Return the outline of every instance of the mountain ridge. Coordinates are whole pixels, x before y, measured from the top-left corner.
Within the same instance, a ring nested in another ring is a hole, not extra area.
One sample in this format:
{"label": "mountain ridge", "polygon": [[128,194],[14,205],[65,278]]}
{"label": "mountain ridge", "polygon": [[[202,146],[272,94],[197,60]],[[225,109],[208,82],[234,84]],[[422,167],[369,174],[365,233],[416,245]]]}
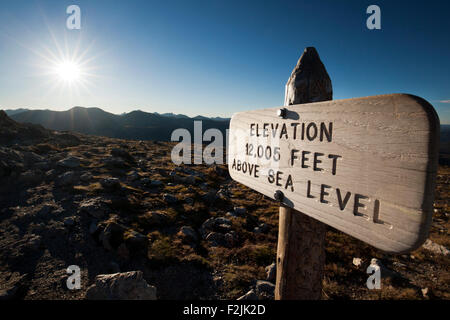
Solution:
{"label": "mountain ridge", "polygon": [[225,135],[229,125],[229,119],[221,118],[213,119],[199,116],[192,118],[184,115],[151,113],[139,110],[135,110],[130,112],[119,115],[111,113],[97,107],[84,107],[76,106],[68,110],[64,111],[40,110],[25,110],[21,112],[14,112],[14,110],[4,110],[13,120],[22,123],[26,123],[39,124],[48,129],[62,131],[72,131],[84,134],[88,134],[113,138],[140,140],[151,140],[170,141],[172,132],[179,128],[188,130],[193,137],[194,120],[202,120],[202,127],[203,131],[211,128],[217,128]]}

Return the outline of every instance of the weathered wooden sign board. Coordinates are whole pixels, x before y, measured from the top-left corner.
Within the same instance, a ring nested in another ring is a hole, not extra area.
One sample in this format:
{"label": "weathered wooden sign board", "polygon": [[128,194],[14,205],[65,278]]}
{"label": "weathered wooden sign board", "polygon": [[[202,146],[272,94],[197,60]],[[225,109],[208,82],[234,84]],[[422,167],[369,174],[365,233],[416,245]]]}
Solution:
{"label": "weathered wooden sign board", "polygon": [[403,94],[387,95],[295,105],[237,113],[233,115],[230,125],[228,154],[229,172],[233,179],[269,197],[278,199],[284,204],[380,249],[392,253],[407,252],[420,246],[427,237],[432,215],[434,190],[438,155],[439,120],[435,111],[429,103],[419,97]]}

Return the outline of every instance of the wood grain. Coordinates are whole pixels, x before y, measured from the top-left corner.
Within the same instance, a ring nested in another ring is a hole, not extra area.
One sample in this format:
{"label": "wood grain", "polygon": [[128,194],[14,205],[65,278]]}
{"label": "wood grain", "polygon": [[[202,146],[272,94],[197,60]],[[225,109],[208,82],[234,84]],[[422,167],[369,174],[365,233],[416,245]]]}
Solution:
{"label": "wood grain", "polygon": [[[277,107],[234,114],[230,124],[228,156],[229,170],[232,178],[255,190],[273,198],[275,191],[280,190],[284,193],[283,204],[300,211],[318,220],[387,252],[402,253],[418,248],[426,239],[431,221],[438,151],[439,120],[432,106],[420,97],[403,94],[386,95],[288,106],[287,119],[277,117]],[[287,130],[288,137],[272,138],[272,132],[268,130],[269,137],[263,137],[261,129],[265,123],[292,128],[291,123],[308,124],[314,122],[319,128],[322,121],[326,125],[332,122],[332,137],[329,143],[324,134],[323,142],[317,138],[310,141],[306,138],[302,140],[299,135],[294,140],[292,130]],[[246,143],[280,148],[281,159],[277,161],[246,155]],[[238,161],[259,166],[258,179],[232,166]],[[302,151],[309,151],[308,168],[301,168],[301,159],[291,163],[292,148],[300,151],[296,155],[301,157]],[[268,169],[282,172],[281,187],[269,182]],[[322,171],[313,171],[313,153],[324,154],[316,158],[323,161],[316,166]],[[250,135],[251,124],[258,124],[260,137]],[[289,174],[292,178],[294,190],[284,187]],[[333,175],[333,163],[327,155],[339,155]],[[327,194],[323,198],[327,203],[321,202],[320,195],[322,186]],[[340,207],[349,191],[350,195],[344,209]],[[308,182],[310,180],[310,190],[314,198],[307,198]],[[355,210],[355,202],[363,206]]]}

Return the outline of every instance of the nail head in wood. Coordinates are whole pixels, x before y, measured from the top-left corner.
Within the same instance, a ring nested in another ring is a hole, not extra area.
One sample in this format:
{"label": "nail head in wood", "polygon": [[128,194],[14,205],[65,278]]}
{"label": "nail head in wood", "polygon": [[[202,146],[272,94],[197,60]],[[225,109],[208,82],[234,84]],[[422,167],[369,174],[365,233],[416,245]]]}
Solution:
{"label": "nail head in wood", "polygon": [[282,191],[278,190],[274,193],[274,199],[281,202],[282,200],[283,202],[284,196],[284,195]]}
{"label": "nail head in wood", "polygon": [[287,109],[285,108],[280,108],[277,112],[277,116],[283,119],[285,119],[287,114]]}

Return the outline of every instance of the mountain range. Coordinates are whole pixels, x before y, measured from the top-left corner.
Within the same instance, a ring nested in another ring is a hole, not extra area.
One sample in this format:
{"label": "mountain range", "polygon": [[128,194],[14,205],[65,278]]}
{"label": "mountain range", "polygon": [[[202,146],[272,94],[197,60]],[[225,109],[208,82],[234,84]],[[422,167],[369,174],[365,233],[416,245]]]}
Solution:
{"label": "mountain range", "polygon": [[141,140],[149,140],[170,141],[172,132],[176,129],[181,128],[187,129],[193,137],[194,121],[202,120],[202,131],[212,128],[218,129],[225,135],[228,128],[230,119],[217,117],[213,118],[198,116],[193,118],[180,114],[166,113],[162,114],[156,113],[150,113],[138,110],[118,115],[110,113],[98,108],[74,107],[66,111],[37,110],[21,109],[4,111],[14,120],[23,123],[28,123],[39,124],[49,129],[63,131],[73,131],[81,133],[115,138]]}
{"label": "mountain range", "polygon": [[[212,128],[218,129],[225,135],[229,125],[230,119],[217,117],[211,118],[205,117],[200,115],[192,118],[182,114],[166,113],[162,114],[156,113],[150,113],[138,110],[118,115],[107,112],[99,108],[74,107],[66,111],[36,110],[23,109],[9,110],[5,110],[6,114],[17,122],[26,123],[39,124],[49,129],[63,131],[73,131],[86,134],[116,138],[138,140],[149,140],[170,141],[172,132],[176,129],[181,128],[187,129],[193,138],[194,121],[202,120],[202,131]],[[440,155],[450,159],[450,125],[442,124],[440,130]]]}

